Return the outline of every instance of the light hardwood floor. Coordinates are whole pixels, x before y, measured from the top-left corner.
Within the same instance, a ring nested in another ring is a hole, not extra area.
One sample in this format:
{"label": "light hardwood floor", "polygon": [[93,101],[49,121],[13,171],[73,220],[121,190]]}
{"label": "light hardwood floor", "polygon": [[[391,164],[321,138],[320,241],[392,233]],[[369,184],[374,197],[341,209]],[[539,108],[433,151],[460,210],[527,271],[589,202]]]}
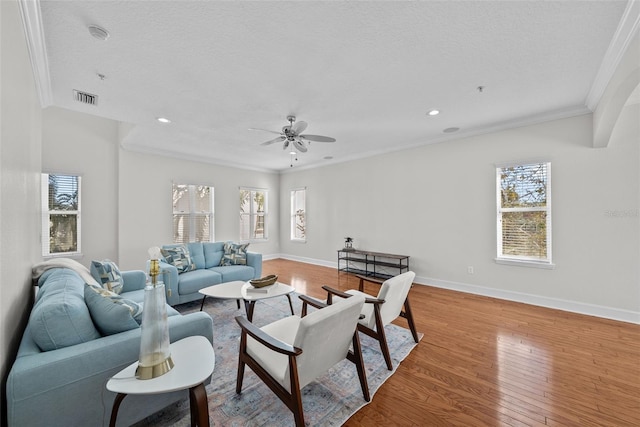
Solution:
{"label": "light hardwood floor", "polygon": [[[415,285],[410,292],[410,300],[418,331],[425,334],[421,342],[399,366],[396,373],[378,390],[371,402],[351,417],[345,426],[584,426],[640,426],[640,325],[625,323],[419,285]],[[357,278],[335,269],[281,259],[264,261],[263,274],[278,274],[280,281],[291,284],[298,292],[317,297],[325,297],[320,286],[327,284],[342,290],[357,288]],[[364,291],[377,294],[377,286],[369,284]],[[406,320],[400,319],[397,324],[406,327]]]}

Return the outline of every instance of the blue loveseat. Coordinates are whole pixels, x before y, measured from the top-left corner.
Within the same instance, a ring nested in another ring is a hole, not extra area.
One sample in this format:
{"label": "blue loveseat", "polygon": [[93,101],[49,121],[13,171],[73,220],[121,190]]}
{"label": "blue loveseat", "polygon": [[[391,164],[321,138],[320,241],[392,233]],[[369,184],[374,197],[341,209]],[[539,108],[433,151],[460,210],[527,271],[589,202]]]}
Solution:
{"label": "blue loveseat", "polygon": [[[100,326],[92,316],[90,297],[85,300],[87,289],[84,278],[71,268],[52,268],[45,271],[38,279],[39,290],[14,363],[8,375],[6,386],[8,427],[39,426],[102,426],[108,423],[115,394],[106,390],[105,385],[109,378],[138,359],[139,355],[141,331],[139,327],[105,336],[99,332]],[[123,401],[118,414],[118,426],[128,426],[187,396],[185,391],[148,396],[130,395]],[[212,318],[202,311],[181,316],[173,307],[167,306],[170,341],[174,342],[189,336],[200,335],[213,342]],[[142,271],[123,271],[123,298],[143,303],[146,274]]]}
{"label": "blue loveseat", "polygon": [[[225,243],[231,242],[197,242],[184,244],[196,269],[185,272],[179,272],[175,265],[167,263],[167,259],[160,259],[160,266],[164,283],[167,289],[167,301],[171,306],[200,299],[204,296],[197,291],[206,287],[232,281],[247,281],[261,277],[262,272],[262,253],[246,252],[246,264],[226,265],[220,265],[225,253]],[[164,250],[176,248],[183,245],[163,245]]]}

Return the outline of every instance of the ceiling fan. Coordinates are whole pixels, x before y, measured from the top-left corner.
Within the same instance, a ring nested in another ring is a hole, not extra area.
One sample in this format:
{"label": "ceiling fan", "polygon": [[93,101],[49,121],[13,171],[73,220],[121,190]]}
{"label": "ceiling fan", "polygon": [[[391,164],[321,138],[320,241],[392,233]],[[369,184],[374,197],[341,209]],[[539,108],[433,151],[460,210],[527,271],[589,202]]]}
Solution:
{"label": "ceiling fan", "polygon": [[270,145],[279,142],[283,142],[283,151],[290,147],[303,153],[308,151],[307,145],[311,142],[335,142],[336,139],[326,136],[306,134],[302,134],[308,125],[305,121],[296,122],[296,117],[292,115],[286,117],[290,125],[285,125],[280,132],[263,129],[250,128],[249,130],[258,130],[278,134],[279,136],[271,140],[261,143],[261,145]]}

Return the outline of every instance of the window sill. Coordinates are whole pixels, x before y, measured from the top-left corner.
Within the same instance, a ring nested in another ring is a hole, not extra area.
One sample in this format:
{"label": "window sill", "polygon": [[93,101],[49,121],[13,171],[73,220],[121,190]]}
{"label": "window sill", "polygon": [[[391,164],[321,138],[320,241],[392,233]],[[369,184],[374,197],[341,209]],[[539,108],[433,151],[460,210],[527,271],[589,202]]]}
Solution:
{"label": "window sill", "polygon": [[289,240],[293,243],[297,243],[306,244],[306,240],[300,239],[291,239]]}
{"label": "window sill", "polygon": [[42,256],[44,260],[51,259],[64,258],[79,259],[83,258],[83,254],[79,252],[74,252],[76,253],[64,253],[54,254],[44,255]]}
{"label": "window sill", "polygon": [[528,260],[524,260],[505,258],[495,258],[495,262],[498,264],[526,267],[544,269],[554,269],[556,265],[550,262]]}

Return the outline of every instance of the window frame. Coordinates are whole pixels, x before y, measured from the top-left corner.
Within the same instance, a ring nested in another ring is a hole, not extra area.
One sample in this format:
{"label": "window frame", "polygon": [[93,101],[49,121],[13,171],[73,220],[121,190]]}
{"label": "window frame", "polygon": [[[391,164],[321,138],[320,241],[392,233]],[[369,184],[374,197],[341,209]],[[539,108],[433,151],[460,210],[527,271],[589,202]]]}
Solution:
{"label": "window frame", "polygon": [[[495,165],[496,177],[496,254],[495,263],[502,264],[552,269],[556,266],[552,262],[552,195],[551,172],[551,162],[546,160],[531,160],[527,161],[513,162]],[[522,255],[507,255],[503,253],[502,222],[502,213],[513,213],[514,212],[545,212],[546,249],[546,258],[541,258]],[[531,165],[545,165],[546,171],[545,194],[545,206],[525,207],[516,207],[502,208],[502,196],[501,177],[503,169],[518,167],[530,166]]]}
{"label": "window frame", "polygon": [[[208,242],[215,242],[215,188],[209,185],[195,184],[179,184],[172,181],[172,237],[173,243],[182,244],[197,242],[196,238],[197,218],[208,215],[209,219],[209,238]],[[187,187],[189,200],[189,211],[176,210],[173,196],[176,186],[183,186]],[[195,198],[198,187],[208,187],[211,195],[210,200],[210,211],[196,211],[196,200]],[[176,215],[181,215],[187,217],[189,222],[188,228],[189,234],[185,242],[176,242]]]}
{"label": "window frame", "polygon": [[[307,226],[306,219],[306,186],[301,188],[297,188],[290,191],[290,240],[293,242],[305,243],[307,239],[306,238],[306,230]],[[296,237],[297,224],[298,226],[297,218],[300,214],[296,213],[300,210],[296,202],[297,198],[297,193],[301,192],[305,195],[303,196],[302,209],[302,224],[303,226],[302,237]]]}
{"label": "window frame", "polygon": [[[43,258],[68,257],[74,258],[82,256],[81,244],[82,240],[81,231],[81,199],[82,179],[81,175],[65,173],[41,173],[41,231],[42,241],[41,250]],[[51,252],[51,215],[76,215],[76,250],[65,252]],[[76,192],[77,202],[77,209],[73,210],[60,210],[50,209],[49,200],[49,176],[72,177],[76,179],[77,188]]]}
{"label": "window frame", "polygon": [[[239,240],[242,242],[263,242],[269,240],[268,225],[268,190],[263,188],[245,187],[239,187],[240,200],[239,213]],[[254,203],[250,202],[255,198],[255,193],[263,193],[264,202],[262,212],[254,212]],[[242,193],[245,192],[249,192],[249,212],[247,213],[242,211],[243,200]],[[255,224],[259,223],[258,219],[261,215],[263,219],[262,223],[263,227],[262,237],[251,237],[256,235],[256,229]],[[243,217],[248,217],[249,223],[249,236],[243,236],[243,229],[242,225],[243,221]]]}

